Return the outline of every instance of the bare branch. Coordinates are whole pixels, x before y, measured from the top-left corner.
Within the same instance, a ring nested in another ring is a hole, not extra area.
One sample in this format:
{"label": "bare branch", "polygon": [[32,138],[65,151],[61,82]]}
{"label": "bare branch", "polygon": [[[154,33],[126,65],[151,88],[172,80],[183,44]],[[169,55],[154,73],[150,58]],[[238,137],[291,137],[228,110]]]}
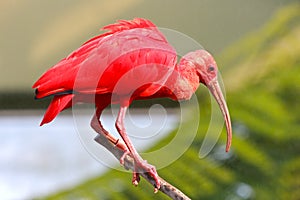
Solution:
{"label": "bare branch", "polygon": [[[161,181],[161,186],[159,190],[167,195],[171,198],[175,200],[190,200],[190,198],[188,197],[178,189],[160,177],[159,176],[160,183]],[[120,160],[124,153],[124,151],[120,149],[116,146],[107,140],[107,138],[101,134],[98,134],[95,138],[94,140],[98,143],[103,146],[109,151],[116,157],[116,159]],[[126,156],[124,160],[124,168],[127,170],[134,170],[134,162],[133,158],[129,155],[126,155]],[[147,173],[141,173],[140,175],[155,187],[155,180]]]}

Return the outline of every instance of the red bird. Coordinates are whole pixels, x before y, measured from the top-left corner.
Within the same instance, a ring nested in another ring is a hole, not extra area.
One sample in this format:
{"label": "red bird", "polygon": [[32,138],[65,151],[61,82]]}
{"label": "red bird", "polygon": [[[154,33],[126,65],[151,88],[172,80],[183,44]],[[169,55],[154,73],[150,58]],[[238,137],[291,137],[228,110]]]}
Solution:
{"label": "red bird", "polygon": [[[206,50],[198,50],[187,54],[177,63],[177,55],[175,50],[168,42],[164,36],[151,21],[145,19],[137,18],[130,21],[121,20],[116,23],[103,27],[108,31],[89,40],[80,47],[47,71],[39,78],[33,86],[36,90],[36,99],[54,96],[40,125],[51,122],[61,111],[71,107],[73,103],[94,103],[96,108],[95,114],[91,121],[91,126],[97,133],[105,135],[108,140],[126,152],[120,161],[123,165],[125,155],[130,154],[135,160],[135,169],[133,173],[133,183],[137,185],[139,181],[139,172],[149,172],[156,182],[156,190],[161,187],[155,167],[149,164],[141,158],[127,135],[124,124],[125,112],[133,100],[167,97],[176,101],[181,100],[188,100],[197,89],[200,83],[208,87],[218,103],[225,119],[227,132],[227,141],[226,152],[230,149],[232,132],[229,112],[217,80],[217,65],[213,57]],[[115,125],[123,141],[120,141],[104,129],[100,121],[100,116],[103,110],[110,104],[119,104],[120,108]]]}

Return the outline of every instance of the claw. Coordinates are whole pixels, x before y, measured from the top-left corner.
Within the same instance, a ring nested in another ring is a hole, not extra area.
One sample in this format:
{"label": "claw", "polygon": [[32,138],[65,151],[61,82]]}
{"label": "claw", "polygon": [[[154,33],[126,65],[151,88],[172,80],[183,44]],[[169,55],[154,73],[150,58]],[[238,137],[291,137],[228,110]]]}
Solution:
{"label": "claw", "polygon": [[132,184],[135,186],[137,186],[138,185],[140,181],[140,177],[139,173],[135,172],[133,172]]}
{"label": "claw", "polygon": [[159,178],[159,177],[155,168],[155,167],[152,166],[151,172],[150,170],[149,172],[150,174],[153,179],[155,180],[156,184],[154,189],[154,193],[157,193],[160,188],[161,184]]}

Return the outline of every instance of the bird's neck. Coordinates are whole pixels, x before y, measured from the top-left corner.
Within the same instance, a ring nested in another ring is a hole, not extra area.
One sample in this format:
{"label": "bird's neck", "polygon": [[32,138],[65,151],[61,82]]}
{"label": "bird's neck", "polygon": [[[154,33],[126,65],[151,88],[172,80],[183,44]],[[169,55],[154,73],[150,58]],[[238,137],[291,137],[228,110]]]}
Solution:
{"label": "bird's neck", "polygon": [[197,89],[199,85],[199,77],[196,72],[195,68],[190,66],[187,63],[183,62],[179,62],[175,67],[175,69],[171,75],[168,81],[168,86],[169,88],[172,92],[174,96],[172,98],[176,100],[187,100],[191,98],[191,97]]}

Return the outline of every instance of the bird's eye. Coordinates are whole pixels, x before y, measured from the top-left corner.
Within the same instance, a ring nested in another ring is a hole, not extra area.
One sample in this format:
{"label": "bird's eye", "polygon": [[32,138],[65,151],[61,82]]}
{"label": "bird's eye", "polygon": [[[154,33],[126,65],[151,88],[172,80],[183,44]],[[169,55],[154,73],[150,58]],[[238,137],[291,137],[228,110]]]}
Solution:
{"label": "bird's eye", "polygon": [[215,69],[215,67],[211,65],[208,67],[208,72],[213,72]]}

